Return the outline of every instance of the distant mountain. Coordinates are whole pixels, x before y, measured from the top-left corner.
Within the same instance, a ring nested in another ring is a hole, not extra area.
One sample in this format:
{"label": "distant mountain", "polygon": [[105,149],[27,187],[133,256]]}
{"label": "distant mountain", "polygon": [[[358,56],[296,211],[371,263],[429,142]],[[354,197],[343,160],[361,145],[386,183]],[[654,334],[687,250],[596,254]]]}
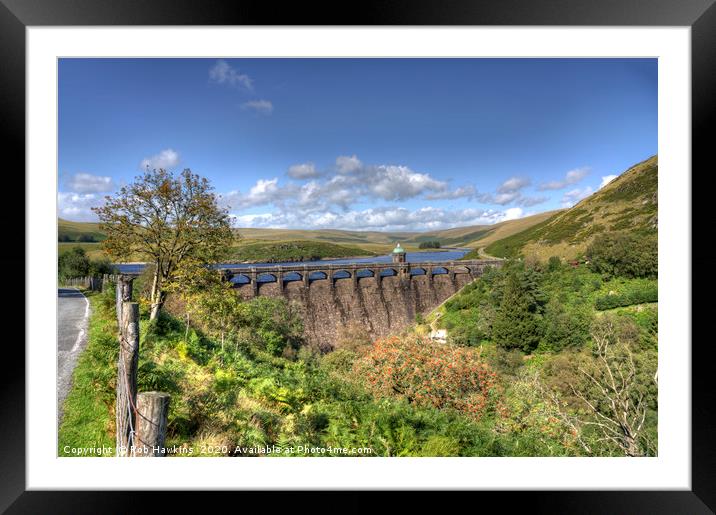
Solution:
{"label": "distant mountain", "polygon": [[422,242],[438,240],[442,247],[475,247],[487,245],[496,238],[504,237],[532,226],[553,215],[556,211],[551,211],[519,219],[502,222],[491,225],[478,225],[434,231],[418,232],[397,231],[393,232],[335,230],[331,229],[311,230],[240,228],[236,231],[246,240],[273,240],[277,241],[294,240],[314,240],[338,243],[361,245],[377,250],[374,246],[393,245],[398,242],[404,245],[416,247]]}
{"label": "distant mountain", "polygon": [[658,217],[658,157],[654,156],[627,170],[598,191],[567,210],[558,212],[549,218],[525,230],[493,242],[484,249],[488,254],[499,257],[534,256],[545,260],[551,256],[559,256],[569,259],[579,256],[596,236],[609,232],[623,232],[653,234],[657,233]]}
{"label": "distant mountain", "polygon": [[[357,231],[326,229],[314,230],[286,229],[241,228],[235,229],[245,244],[255,241],[287,241],[304,240],[343,244],[357,245],[372,251],[389,250],[397,241],[408,247],[418,247],[421,242],[438,240],[443,247],[484,247],[498,239],[507,237],[541,222],[560,211],[550,211],[531,216],[490,225],[478,225],[434,231],[420,232],[397,231],[393,232],[371,231]],[[58,234],[61,241],[100,241],[105,238],[97,223],[73,222],[59,218],[58,223]]]}
{"label": "distant mountain", "polygon": [[[421,242],[438,240],[443,247],[451,246],[478,247],[488,245],[497,239],[503,238],[532,226],[551,216],[559,211],[551,211],[531,216],[490,225],[480,225],[425,232],[407,232],[355,231],[326,229],[316,230],[240,228],[235,230],[245,242],[254,241],[283,241],[302,240],[361,245],[377,250],[373,246],[393,246],[397,241],[405,245],[417,247]],[[105,237],[97,223],[73,222],[58,218],[58,235],[61,241],[102,241]]]}

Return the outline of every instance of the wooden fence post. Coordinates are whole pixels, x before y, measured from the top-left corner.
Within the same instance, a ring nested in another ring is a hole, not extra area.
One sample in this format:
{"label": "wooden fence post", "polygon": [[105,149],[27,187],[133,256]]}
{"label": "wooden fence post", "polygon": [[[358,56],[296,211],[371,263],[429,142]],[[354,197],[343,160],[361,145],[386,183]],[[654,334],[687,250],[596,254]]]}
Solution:
{"label": "wooden fence post", "polygon": [[133,433],[135,429],[135,419],[134,415],[136,403],[138,356],[139,350],[139,303],[123,302],[121,306],[121,321],[119,339],[120,347],[119,351],[116,393],[116,456],[127,456],[132,454],[130,448],[133,444]]}
{"label": "wooden fence post", "polygon": [[170,395],[163,392],[142,392],[137,395],[136,445],[136,457],[162,457],[166,455],[164,447],[167,427],[167,422],[170,400]]}
{"label": "wooden fence post", "polygon": [[118,325],[121,331],[122,325],[122,306],[124,302],[131,302],[133,286],[133,278],[127,276],[121,275],[117,277],[116,286],[116,306]]}

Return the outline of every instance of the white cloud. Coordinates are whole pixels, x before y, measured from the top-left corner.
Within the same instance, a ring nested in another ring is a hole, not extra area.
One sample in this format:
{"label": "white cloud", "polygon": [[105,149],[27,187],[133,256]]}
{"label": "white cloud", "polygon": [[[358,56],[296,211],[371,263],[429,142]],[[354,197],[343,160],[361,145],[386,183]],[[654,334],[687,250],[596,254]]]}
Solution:
{"label": "white cloud", "polygon": [[425,196],[425,200],[447,200],[463,198],[471,199],[477,195],[477,191],[474,186],[470,185],[459,187],[453,190],[446,190],[441,192],[429,194]]}
{"label": "white cloud", "polygon": [[601,178],[601,182],[598,188],[599,189],[603,188],[603,187],[609,183],[617,177],[617,175],[606,175],[608,176],[604,176]]}
{"label": "white cloud", "polygon": [[515,192],[508,192],[492,194],[493,193],[483,193],[478,196],[478,200],[483,203],[504,205],[508,204],[519,199],[521,195],[519,192],[513,191]]}
{"label": "white cloud", "polygon": [[235,226],[240,227],[303,228],[308,227],[325,229],[396,231],[417,231],[436,230],[464,226],[493,224],[498,222],[523,216],[521,208],[513,208],[505,211],[483,210],[469,208],[465,209],[449,210],[431,207],[425,207],[413,210],[402,207],[380,207],[341,212],[307,212],[296,210],[234,216]]}
{"label": "white cloud", "polygon": [[160,153],[142,160],[140,164],[141,169],[148,169],[152,170],[157,169],[171,169],[178,165],[180,161],[179,154],[172,149],[164,149]]}
{"label": "white cloud", "polygon": [[522,206],[527,207],[531,207],[545,202],[549,200],[549,197],[543,196],[532,197],[526,196],[522,196],[518,199],[517,203]]}
{"label": "white cloud", "polygon": [[267,100],[251,100],[240,105],[243,110],[252,110],[258,113],[263,114],[270,115],[273,111],[274,108],[272,102]]}
{"label": "white cloud", "polygon": [[[304,183],[288,182],[282,183],[278,178],[258,180],[248,191],[231,191],[222,197],[222,202],[236,217],[236,224],[259,227],[314,227],[389,230],[423,230],[464,225],[485,224],[524,216],[522,207],[513,208],[505,211],[475,209],[449,210],[433,207],[425,207],[411,211],[402,207],[375,207],[359,210],[353,208],[355,204],[374,205],[379,201],[398,202],[419,198],[426,200],[477,199],[484,197],[471,185],[450,188],[448,183],[403,165],[365,165],[356,155],[338,157],[333,175],[319,172],[313,163],[301,163],[290,166],[287,175],[294,179],[310,179]],[[500,188],[514,191],[487,195],[493,203],[517,202],[520,206],[530,206],[548,200],[543,197],[527,197],[514,190],[523,188],[530,183],[526,178],[505,182]],[[270,213],[248,215],[242,211],[262,206],[271,206]]]}
{"label": "white cloud", "polygon": [[356,155],[351,156],[339,156],[336,160],[336,166],[339,173],[350,173],[356,171],[362,167],[362,162],[358,159]]}
{"label": "white cloud", "polygon": [[506,205],[512,203],[526,207],[533,206],[547,201],[549,198],[544,196],[532,197],[523,195],[522,190],[531,184],[531,179],[523,177],[511,177],[505,181],[498,187],[494,193],[481,193],[474,196],[480,202],[489,204]]}
{"label": "white cloud", "polygon": [[288,170],[288,175],[295,179],[305,179],[315,177],[319,175],[313,163],[303,163],[290,166]]}
{"label": "white cloud", "polygon": [[563,207],[571,207],[579,201],[587,197],[593,193],[593,189],[589,186],[587,186],[581,189],[577,188],[564,193],[563,197],[561,202]]}
{"label": "white cloud", "polygon": [[78,193],[100,193],[112,191],[114,188],[114,184],[112,178],[108,176],[100,176],[81,172],[75,174],[68,179],[66,183],[69,190]]}
{"label": "white cloud", "polygon": [[541,184],[538,190],[556,190],[561,189],[579,182],[589,173],[590,169],[589,167],[582,167],[571,170],[567,172],[564,179],[559,181],[553,181]]}
{"label": "white cloud", "polygon": [[529,185],[531,181],[527,178],[513,177],[502,183],[502,185],[497,189],[497,193],[503,194],[517,192],[521,190],[525,187]]}
{"label": "white cloud", "polygon": [[447,189],[447,183],[433,179],[430,175],[412,171],[409,167],[392,165],[386,166],[382,165],[365,169],[364,179],[368,181],[370,190],[376,195],[385,200],[403,200],[417,196],[427,191],[442,192]]}
{"label": "white cloud", "polygon": [[288,206],[297,204],[303,207],[326,211],[331,207],[339,207],[345,210],[351,205],[363,199],[368,200],[382,199],[389,201],[401,201],[425,195],[441,195],[441,198],[456,198],[472,194],[475,189],[465,188],[449,191],[447,183],[435,179],[428,174],[414,171],[407,166],[397,165],[364,166],[357,157],[353,156],[344,160],[337,161],[338,166],[351,173],[336,174],[329,178],[321,178],[312,162],[291,166],[288,173],[290,177],[299,179],[316,177],[316,179],[302,185],[293,183],[279,184],[277,177],[269,181],[261,180],[247,193],[232,191],[224,196],[225,202],[233,209],[237,209],[266,204],[273,204],[277,206]]}
{"label": "white cloud", "polygon": [[280,200],[285,196],[285,190],[278,185],[278,178],[274,178],[269,180],[259,179],[254,186],[251,187],[248,193],[243,193],[237,190],[232,191],[220,197],[220,204],[228,207],[232,210],[240,210],[255,206],[264,205],[275,203]]}
{"label": "white cloud", "polygon": [[504,216],[503,221],[512,220],[520,218],[523,216],[523,211],[522,209],[518,207],[513,207],[515,208],[510,208],[504,211]]}
{"label": "white cloud", "polygon": [[518,191],[512,191],[514,192],[496,193],[483,193],[476,196],[476,197],[480,202],[490,204],[506,205],[512,203],[514,203],[525,207],[529,207],[543,203],[549,200],[549,197],[541,196],[532,197],[524,195]]}
{"label": "white cloud", "polygon": [[251,90],[253,89],[253,80],[247,75],[240,72],[223,60],[218,60],[215,64],[209,71],[209,77],[212,82],[219,84],[224,84],[235,87]]}
{"label": "white cloud", "polygon": [[88,193],[58,192],[58,216],[62,218],[74,221],[97,221],[96,215],[91,211],[91,207],[97,207],[104,204],[104,198],[96,193]]}

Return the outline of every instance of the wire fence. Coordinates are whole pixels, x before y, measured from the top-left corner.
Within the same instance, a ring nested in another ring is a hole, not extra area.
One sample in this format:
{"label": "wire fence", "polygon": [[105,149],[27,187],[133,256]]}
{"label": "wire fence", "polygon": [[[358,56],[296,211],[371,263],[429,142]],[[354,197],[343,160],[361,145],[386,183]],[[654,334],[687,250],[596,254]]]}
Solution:
{"label": "wire fence", "polygon": [[67,278],[59,278],[59,287],[69,287],[80,288],[95,291],[103,291],[105,285],[112,283],[116,283],[119,275],[104,274],[103,276],[90,276]]}

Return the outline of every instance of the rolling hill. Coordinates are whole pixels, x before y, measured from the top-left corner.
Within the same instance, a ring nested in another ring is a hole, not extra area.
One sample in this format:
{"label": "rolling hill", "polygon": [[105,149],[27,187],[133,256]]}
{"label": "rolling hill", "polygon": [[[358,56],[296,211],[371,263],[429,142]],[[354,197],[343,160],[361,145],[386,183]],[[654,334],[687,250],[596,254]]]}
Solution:
{"label": "rolling hill", "polygon": [[533,256],[542,260],[555,256],[571,259],[581,255],[596,236],[609,232],[627,231],[633,233],[656,234],[658,219],[658,157],[654,156],[633,166],[592,195],[582,200],[570,209],[559,212],[529,228],[493,242],[484,249],[488,254],[500,257]]}
{"label": "rolling hill", "polygon": [[[532,226],[553,215],[557,211],[551,211],[519,219],[502,222],[492,225],[480,225],[425,232],[400,232],[358,231],[323,229],[319,230],[240,228],[236,229],[241,238],[241,245],[246,245],[261,241],[281,242],[303,240],[355,246],[373,252],[389,252],[398,241],[409,250],[416,250],[421,242],[437,240],[444,246],[478,247],[487,245],[498,239],[503,238]],[[81,241],[100,241],[105,238],[96,223],[72,222],[58,218],[58,233],[61,239],[66,234],[70,242]]]}
{"label": "rolling hill", "polygon": [[562,210],[552,210],[529,216],[522,218],[507,221],[488,226],[486,231],[475,239],[466,243],[464,246],[474,248],[485,247],[498,240],[503,239],[532,227],[548,219]]}
{"label": "rolling hill", "polygon": [[62,242],[98,242],[103,240],[105,236],[99,229],[99,224],[95,223],[79,222],[74,222],[58,218],[58,240]]}

